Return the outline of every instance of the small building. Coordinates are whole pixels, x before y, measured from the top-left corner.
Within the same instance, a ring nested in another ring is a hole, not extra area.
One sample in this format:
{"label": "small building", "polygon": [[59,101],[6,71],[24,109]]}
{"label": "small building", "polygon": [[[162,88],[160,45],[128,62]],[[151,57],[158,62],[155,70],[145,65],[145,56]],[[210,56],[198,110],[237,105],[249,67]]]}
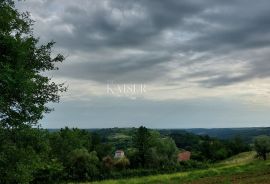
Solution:
{"label": "small building", "polygon": [[119,158],[123,158],[125,155],[124,156],[124,151],[122,150],[119,150],[115,151],[115,153],[114,158],[119,159]]}
{"label": "small building", "polygon": [[191,152],[189,151],[185,151],[178,154],[178,161],[185,161],[190,160],[191,154]]}

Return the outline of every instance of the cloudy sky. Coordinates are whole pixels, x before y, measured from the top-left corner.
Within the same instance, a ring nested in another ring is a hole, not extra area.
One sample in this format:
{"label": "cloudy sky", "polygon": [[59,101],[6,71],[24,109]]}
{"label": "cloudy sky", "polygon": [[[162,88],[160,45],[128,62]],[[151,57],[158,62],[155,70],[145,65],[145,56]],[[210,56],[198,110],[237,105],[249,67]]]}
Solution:
{"label": "cloudy sky", "polygon": [[270,126],[270,116],[270,0],[203,0],[75,0],[28,0],[18,2],[17,6],[20,11],[29,11],[35,21],[34,30],[35,35],[39,37],[41,44],[51,40],[56,41],[55,53],[59,52],[66,56],[65,62],[60,65],[60,71],[45,74],[53,77],[55,81],[65,82],[69,88],[68,92],[62,95],[62,101],[58,104],[49,104],[56,109],[41,121],[43,127],[56,128],[65,126],[87,128],[116,127],[127,127],[143,125],[153,128],[221,127]]}

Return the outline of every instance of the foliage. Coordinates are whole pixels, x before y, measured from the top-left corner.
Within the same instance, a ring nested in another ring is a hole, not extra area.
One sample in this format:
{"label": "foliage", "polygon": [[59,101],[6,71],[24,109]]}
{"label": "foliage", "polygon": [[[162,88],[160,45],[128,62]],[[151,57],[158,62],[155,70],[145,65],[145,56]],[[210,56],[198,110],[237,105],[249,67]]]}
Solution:
{"label": "foliage", "polygon": [[113,159],[109,156],[107,156],[103,158],[102,161],[102,165],[103,167],[105,172],[110,172],[113,168],[114,163]]}
{"label": "foliage", "polygon": [[[5,157],[0,157],[2,169],[1,172],[5,173],[5,168],[11,171],[9,176],[10,180],[6,179],[7,172],[1,176],[5,176],[5,183],[18,183],[17,181],[28,183],[53,183],[51,182],[59,183],[63,180],[83,181],[88,180],[96,180],[108,178],[122,178],[136,176],[144,176],[152,174],[167,173],[196,169],[200,169],[208,167],[208,163],[193,160],[177,163],[176,157],[178,150],[173,139],[167,136],[162,135],[156,131],[146,129],[147,135],[147,148],[145,151],[145,165],[139,164],[141,160],[138,154],[138,148],[132,146],[125,150],[126,158],[117,160],[111,158],[113,155],[111,151],[104,150],[101,148],[116,149],[110,147],[110,143],[102,142],[98,134],[84,130],[67,128],[52,132],[43,131],[39,129],[28,129],[30,130],[22,129],[21,131],[9,132],[5,128],[0,131],[0,139],[8,144],[1,144],[1,148],[5,151]],[[229,155],[230,151],[229,143],[207,137],[202,137],[197,145],[194,145],[199,154],[205,158],[209,155],[208,159],[223,157],[223,151]],[[16,142],[16,147],[22,150],[15,149],[11,153],[9,144]],[[19,178],[11,177],[15,172]],[[202,147],[213,149],[210,152]],[[197,153],[191,149],[192,155]],[[12,163],[15,167],[11,167],[8,163]],[[136,145],[135,142],[130,145]],[[6,156],[12,155],[11,158]],[[16,168],[24,168],[20,170]],[[140,141],[144,141],[142,138]]]}
{"label": "foliage", "polygon": [[130,164],[129,159],[125,157],[121,158],[120,158],[116,160],[115,159],[114,165],[116,168],[122,170],[127,168]]}
{"label": "foliage", "polygon": [[147,154],[147,166],[151,168],[157,168],[174,167],[177,161],[178,148],[176,147],[175,143],[171,138],[167,137],[161,137],[159,133],[157,132],[152,132],[150,144],[149,146],[150,148]]}
{"label": "foliage", "polygon": [[88,150],[88,151],[92,151],[92,137],[90,133],[86,131],[77,129],[70,129],[66,127],[66,128],[59,130],[61,131],[51,133],[50,136],[50,144],[52,149],[52,153],[54,157],[55,157],[64,163],[68,162],[67,161],[67,157],[70,152],[76,149],[80,149],[84,148]]}
{"label": "foliage", "polygon": [[230,163],[226,165],[213,165],[206,169],[194,170],[186,172],[181,172],[170,174],[160,174],[152,176],[137,177],[125,179],[113,180],[107,180],[99,182],[95,182],[92,184],[129,184],[127,183],[138,184],[142,183],[147,184],[154,184],[158,183],[167,184],[184,184],[195,183],[206,184],[223,183],[248,183],[252,184],[265,183],[269,183],[270,172],[270,168],[269,161],[263,162],[257,160],[253,160],[253,161],[245,163],[240,163],[236,165],[231,165]]}
{"label": "foliage", "polygon": [[189,170],[200,169],[204,169],[209,167],[209,164],[204,162],[200,162],[195,160],[189,160],[187,161],[183,161],[179,162],[179,167],[180,169],[178,170],[183,171]]}
{"label": "foliage", "polygon": [[259,156],[263,158],[265,161],[267,158],[267,154],[270,153],[270,137],[265,135],[263,135],[256,137],[254,140],[254,147],[258,155]]}
{"label": "foliage", "polygon": [[7,128],[16,128],[27,125],[29,126],[37,124],[37,121],[43,117],[43,114],[51,111],[45,104],[49,102],[59,102],[59,92],[65,91],[67,89],[61,84],[57,84],[48,77],[42,75],[43,71],[57,70],[55,63],[64,61],[64,57],[60,54],[56,55],[56,57],[51,57],[51,50],[55,42],[50,42],[44,45],[38,46],[38,39],[34,37],[31,30],[32,22],[28,13],[20,13],[15,9],[13,1],[9,0],[0,0],[0,74],[0,126]]}
{"label": "foliage", "polygon": [[69,176],[69,177],[74,180],[80,180],[78,181],[85,180],[91,180],[95,178],[99,173],[98,164],[99,166],[99,160],[95,151],[90,153],[85,149],[74,149],[68,156],[67,168]]}
{"label": "foliage", "polygon": [[47,163],[49,148],[48,140],[46,138],[48,132],[41,131],[37,129],[26,128],[22,129],[15,129],[17,130],[9,129],[0,129],[0,137],[1,141],[0,148],[0,183],[6,184],[21,183],[26,184],[34,180],[35,178],[34,176],[36,171],[44,167]]}
{"label": "foliage", "polygon": [[182,131],[179,131],[169,135],[172,137],[176,144],[179,148],[183,148],[192,152],[191,157],[192,159],[200,161],[208,161],[215,162],[229,157],[236,154],[250,150],[250,146],[246,143],[239,137],[234,137],[233,139],[227,140],[222,140],[215,138],[214,138],[207,136],[200,136],[190,133]]}
{"label": "foliage", "polygon": [[138,160],[142,167],[144,167],[146,163],[146,156],[149,149],[150,141],[150,134],[147,128],[146,128],[142,126],[140,127],[139,127],[134,136],[133,139],[134,148],[138,149],[137,150],[137,152]]}
{"label": "foliage", "polygon": [[63,180],[65,176],[64,173],[64,168],[62,164],[63,163],[61,163],[55,159],[53,159],[43,164],[43,166],[38,169],[34,172],[34,181],[31,183],[44,184],[48,184],[46,183],[55,184],[53,183],[57,184]]}
{"label": "foliage", "polygon": [[48,77],[43,75],[44,72],[58,69],[55,64],[64,60],[64,58],[60,53],[53,57],[51,53],[54,42],[50,42],[44,45],[40,44],[38,39],[33,36],[31,27],[33,22],[29,17],[29,13],[21,13],[17,11],[12,0],[0,0],[0,95],[0,174],[0,183],[7,184],[37,182],[37,173],[46,170],[52,172],[45,177],[53,177],[54,173],[61,172],[61,167],[50,162],[50,146],[47,132],[37,129],[31,128],[42,118],[43,114],[53,110],[45,105],[49,102],[59,102],[59,93],[67,89],[61,84],[57,84]]}

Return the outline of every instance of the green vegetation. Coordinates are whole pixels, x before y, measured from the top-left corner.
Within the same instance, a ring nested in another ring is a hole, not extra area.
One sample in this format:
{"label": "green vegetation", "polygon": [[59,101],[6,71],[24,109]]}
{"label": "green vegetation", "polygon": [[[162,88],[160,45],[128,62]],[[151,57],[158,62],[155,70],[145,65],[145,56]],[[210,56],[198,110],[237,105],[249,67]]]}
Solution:
{"label": "green vegetation", "polygon": [[50,149],[48,135],[46,131],[35,129],[33,128],[43,116],[43,114],[52,111],[46,104],[50,102],[59,102],[59,93],[65,91],[63,84],[57,84],[48,77],[41,74],[47,71],[57,70],[55,64],[64,60],[64,58],[60,53],[52,58],[51,52],[54,42],[50,42],[43,45],[33,35],[31,26],[33,22],[29,17],[29,13],[21,13],[17,11],[12,0],[0,0],[0,95],[0,184],[10,184],[36,182],[46,178],[45,182],[58,181],[61,177],[62,165],[49,156]]}
{"label": "green vegetation", "polygon": [[216,138],[212,138],[206,135],[207,136],[201,136],[186,132],[182,130],[183,131],[174,131],[174,133],[168,134],[175,142],[177,146],[178,147],[192,152],[192,159],[198,160],[199,161],[203,161],[214,162],[225,159],[233,155],[250,150],[250,148],[248,144],[243,141],[240,137],[235,137],[231,139],[227,140],[221,140]]}
{"label": "green vegetation", "polygon": [[44,45],[40,45],[37,38],[34,37],[31,28],[33,22],[29,17],[29,13],[20,13],[15,9],[13,0],[0,0],[0,74],[0,112],[1,128],[7,128],[12,129],[35,125],[42,118],[44,113],[52,111],[46,104],[49,102],[59,102],[59,93],[67,89],[61,84],[57,84],[48,77],[41,74],[46,71],[57,70],[55,64],[64,60],[64,57],[60,54],[56,55],[56,58],[51,56],[51,50],[55,42],[50,42]]}
{"label": "green vegetation", "polygon": [[265,161],[267,158],[267,154],[270,153],[270,137],[265,135],[261,135],[261,136],[256,137],[254,141],[254,145],[255,149],[257,152],[258,156],[262,157]]}
{"label": "green vegetation", "polygon": [[[16,134],[11,134],[3,128],[0,138],[11,141],[2,145],[1,167],[1,171],[6,177],[1,178],[4,183],[43,183],[58,183],[61,181],[89,181],[111,179],[129,178],[131,177],[180,172],[191,170],[209,168],[209,163],[214,163],[227,157],[230,154],[220,157],[213,157],[213,155],[220,155],[220,149],[224,150],[229,153],[233,153],[235,140],[222,141],[208,137],[203,137],[187,134],[187,137],[195,136],[197,140],[190,144],[189,140],[185,138],[186,133],[178,135],[187,141],[182,144],[189,144],[189,149],[197,155],[192,160],[179,162],[177,156],[182,149],[175,144],[176,136],[161,135],[158,131],[148,129],[144,127],[130,129],[131,134],[125,128],[124,132],[131,135],[130,144],[124,146],[123,151],[126,155],[119,158],[114,158],[114,152],[119,149],[119,145],[112,142],[99,132],[90,132],[85,130],[64,128],[58,131],[50,132],[44,130],[29,128],[28,129],[16,130]],[[120,128],[118,131],[113,131],[118,135],[123,133]],[[19,166],[14,167],[8,163],[12,163]],[[16,174],[19,178],[11,177]],[[211,150],[207,150],[205,146],[208,146]],[[110,133],[107,137],[111,137]],[[249,146],[245,145],[244,148]]]}
{"label": "green vegetation", "polygon": [[245,152],[214,165],[213,164],[211,168],[186,172],[177,173],[171,174],[166,174],[151,176],[141,177],[128,179],[116,180],[110,180],[98,182],[94,182],[93,184],[142,184],[140,183],[149,184],[154,184],[158,183],[167,184],[185,184],[189,183],[190,184],[194,183],[201,184],[207,183],[208,184],[216,183],[229,184],[236,183],[234,184],[243,183],[256,184],[260,183],[264,184],[269,183],[270,171],[270,161],[264,162],[260,160],[255,160],[254,157],[255,156],[254,152]]}

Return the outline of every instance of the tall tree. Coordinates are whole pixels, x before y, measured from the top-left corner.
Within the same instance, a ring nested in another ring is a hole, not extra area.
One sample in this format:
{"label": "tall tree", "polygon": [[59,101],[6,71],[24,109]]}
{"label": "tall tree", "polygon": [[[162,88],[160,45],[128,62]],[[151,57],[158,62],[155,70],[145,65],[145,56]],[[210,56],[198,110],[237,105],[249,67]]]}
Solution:
{"label": "tall tree", "polygon": [[[33,36],[32,27],[33,22],[30,18],[28,13],[20,13],[15,7],[14,0],[0,0],[0,183],[7,184],[19,183],[26,184],[33,182],[39,177],[42,178],[42,173],[46,173],[46,176],[51,175],[47,178],[52,178],[52,169],[57,165],[49,160],[49,148],[47,134],[37,129],[32,128],[43,117],[44,113],[51,112],[50,108],[46,106],[46,102],[59,102],[59,93],[66,89],[63,85],[54,83],[50,78],[42,74],[47,71],[57,70],[56,63],[64,60],[63,56],[59,54],[52,58],[52,48],[55,42],[50,42],[44,45],[40,44],[38,39]],[[57,166],[61,171],[61,166]],[[53,170],[55,176],[57,176]]]}
{"label": "tall tree", "polygon": [[150,148],[149,146],[150,144],[151,136],[147,128],[142,126],[140,127],[139,127],[133,139],[134,147],[137,149],[138,153],[139,160],[143,167],[145,166],[146,161],[147,153]]}
{"label": "tall tree", "polygon": [[256,151],[258,155],[259,156],[263,158],[265,161],[267,158],[267,154],[270,153],[270,137],[265,135],[261,135],[261,136],[256,137],[254,141],[254,146]]}
{"label": "tall tree", "polygon": [[44,45],[38,45],[39,40],[33,36],[32,27],[33,22],[29,17],[29,13],[21,13],[16,9],[12,0],[0,0],[0,95],[0,127],[5,128],[16,128],[24,126],[31,126],[36,125],[38,121],[42,118],[44,113],[50,112],[52,109],[46,106],[46,102],[59,102],[59,92],[62,92],[66,90],[63,84],[57,84],[48,77],[41,74],[46,71],[57,70],[55,63],[64,61],[63,55],[58,54],[53,58],[51,53],[54,42],[50,42]]}

